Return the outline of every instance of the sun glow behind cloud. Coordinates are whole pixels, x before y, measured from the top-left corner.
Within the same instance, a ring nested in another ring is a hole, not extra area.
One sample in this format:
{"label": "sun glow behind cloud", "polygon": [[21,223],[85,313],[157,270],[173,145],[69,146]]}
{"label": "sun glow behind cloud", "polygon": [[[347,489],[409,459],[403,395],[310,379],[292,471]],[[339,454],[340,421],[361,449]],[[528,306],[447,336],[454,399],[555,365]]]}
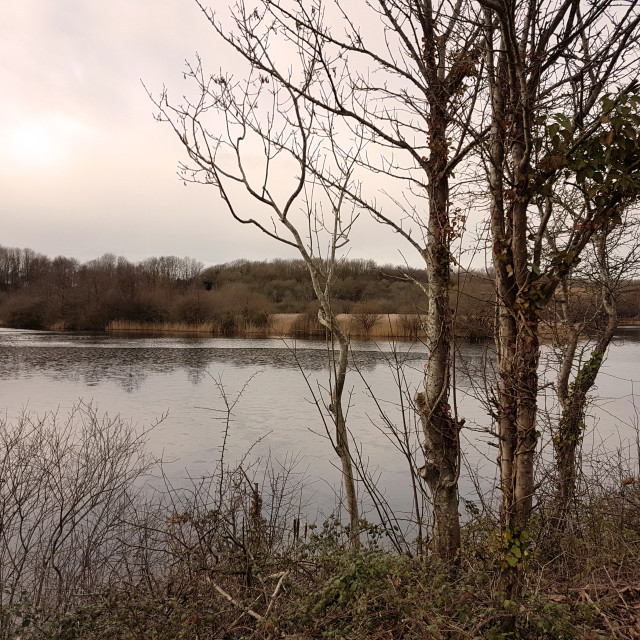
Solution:
{"label": "sun glow behind cloud", "polygon": [[36,119],[17,119],[13,126],[5,130],[0,148],[0,167],[3,172],[16,173],[31,169],[36,170],[64,170],[72,160],[74,153],[90,135],[90,128],[63,114],[52,114]]}
{"label": "sun glow behind cloud", "polygon": [[[190,255],[211,264],[241,258],[289,257],[288,250],[251,227],[235,224],[215,189],[191,185],[184,189],[176,174],[176,163],[186,159],[183,147],[170,131],[153,120],[154,110],[140,80],[157,96],[165,84],[174,98],[190,91],[183,79],[184,61],[199,52],[211,73],[221,64],[225,71],[243,77],[245,69],[211,34],[211,27],[196,3],[157,0],[150,12],[148,0],[112,0],[108,2],[83,2],[79,0],[3,0],[0,28],[0,56],[11,64],[0,64],[0,94],[11,98],[0,102],[0,218],[4,226],[0,245],[27,247],[52,256],[62,254],[88,260],[108,251],[135,259],[158,255]],[[353,257],[364,255],[388,262],[398,262],[397,246],[377,224],[364,234],[354,234]],[[256,204],[242,192],[237,203],[240,213],[250,213]],[[213,0],[223,15],[233,0]],[[362,238],[362,250],[355,245]]]}

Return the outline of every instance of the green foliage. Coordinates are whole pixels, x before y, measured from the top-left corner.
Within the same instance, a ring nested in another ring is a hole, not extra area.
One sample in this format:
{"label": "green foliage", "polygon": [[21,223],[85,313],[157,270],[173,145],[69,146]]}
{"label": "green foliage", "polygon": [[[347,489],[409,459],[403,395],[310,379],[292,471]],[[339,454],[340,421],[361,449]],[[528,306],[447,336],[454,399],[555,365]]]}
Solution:
{"label": "green foliage", "polygon": [[575,380],[570,384],[570,391],[582,388],[586,383],[590,387],[593,383],[602,364],[604,356],[604,353],[592,352],[590,358],[583,364],[578,373]]}
{"label": "green foliage", "polygon": [[517,571],[527,571],[529,567],[529,558],[530,554],[529,547],[529,535],[527,531],[518,532],[508,529],[500,533],[499,564],[502,571],[508,570]]}
{"label": "green foliage", "polygon": [[591,198],[595,208],[594,218],[579,223],[579,230],[588,229],[590,224],[596,229],[608,218],[619,216],[615,209],[618,204],[635,200],[640,193],[640,95],[623,93],[614,98],[608,94],[601,99],[601,114],[593,129],[586,134],[581,130],[574,130],[570,121],[564,114],[554,114],[552,123],[545,126],[543,134],[537,141],[538,150],[546,142],[547,150],[538,167],[545,176],[560,171],[567,180],[574,179]]}
{"label": "green foliage", "polygon": [[[343,543],[348,533],[336,518],[329,518],[319,527],[310,526],[310,538],[286,549],[254,545],[251,556],[254,588],[247,585],[246,554],[233,552],[234,544],[225,543],[226,552],[213,563],[198,570],[191,553],[173,555],[172,567],[161,569],[152,580],[132,585],[113,586],[93,595],[87,602],[60,615],[42,615],[25,604],[15,608],[13,630],[24,640],[46,637],[55,640],[105,640],[114,638],[146,640],[240,638],[263,640],[277,637],[358,640],[369,638],[477,640],[570,640],[606,638],[604,616],[616,616],[618,597],[585,598],[568,583],[557,582],[547,558],[531,556],[532,579],[520,599],[508,599],[497,589],[499,568],[481,558],[486,546],[486,533],[474,541],[465,534],[466,545],[458,567],[446,566],[431,558],[399,555],[375,547],[384,537],[384,527],[367,526],[372,538],[370,547],[360,552],[344,551]],[[504,536],[504,548],[519,561],[528,554],[533,536]],[[595,571],[604,558],[592,542],[580,540],[575,553],[592,559],[590,571]],[[288,575],[271,610],[267,609],[275,582],[284,568]],[[170,519],[174,528],[189,527],[198,520],[188,514]],[[238,603],[231,604],[211,587],[219,583]],[[264,616],[258,622],[237,608],[240,603]],[[203,526],[212,538],[206,545],[215,547],[216,527]],[[478,519],[479,530],[489,532],[493,525]],[[619,550],[609,558],[621,570]],[[544,526],[544,518],[533,518],[532,527]],[[624,594],[629,607],[635,592]],[[218,514],[208,513],[204,517],[208,523]]]}
{"label": "green foliage", "polygon": [[553,443],[557,452],[568,449],[573,449],[580,443],[585,428],[584,415],[586,396],[594,383],[603,361],[604,353],[592,352],[590,358],[582,364],[575,379],[569,386],[568,402],[562,413],[557,432],[553,439]]}
{"label": "green foliage", "polygon": [[31,603],[26,592],[22,592],[16,597],[11,586],[0,583],[0,597],[3,603],[13,601],[0,607],[0,637],[3,640],[10,637],[15,633],[30,633],[33,623],[38,621],[41,616],[42,612],[36,609]]}
{"label": "green foliage", "polygon": [[70,614],[47,621],[42,629],[44,637],[54,640],[101,640],[111,638],[122,640],[185,640],[194,638],[203,629],[215,629],[220,610],[220,602],[211,598],[204,599],[197,597],[192,600],[160,597],[142,589],[134,593],[120,592],[113,590],[101,593],[91,605],[80,608]]}
{"label": "green foliage", "polygon": [[379,551],[367,551],[356,554],[348,553],[326,556],[323,560],[325,576],[320,586],[304,596],[302,605],[288,623],[287,632],[297,631],[304,638],[307,628],[313,637],[358,639],[368,637],[420,638],[487,639],[505,640],[509,638],[534,639],[583,639],[595,623],[595,610],[587,603],[569,601],[566,597],[549,596],[539,592],[527,592],[518,600],[506,599],[494,586],[497,574],[494,569],[488,570],[482,563],[472,562],[454,570],[427,559],[410,558]]}

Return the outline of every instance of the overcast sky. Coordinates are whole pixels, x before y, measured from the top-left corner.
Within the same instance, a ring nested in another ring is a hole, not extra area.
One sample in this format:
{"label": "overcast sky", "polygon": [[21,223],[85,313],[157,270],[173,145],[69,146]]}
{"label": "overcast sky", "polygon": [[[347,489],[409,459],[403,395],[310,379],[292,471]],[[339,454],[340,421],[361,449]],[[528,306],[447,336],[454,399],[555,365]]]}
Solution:
{"label": "overcast sky", "polygon": [[[212,187],[182,186],[175,169],[185,153],[170,130],[153,119],[154,109],[140,81],[155,93],[165,84],[177,95],[182,95],[184,62],[199,51],[207,68],[215,72],[229,56],[192,0],[4,0],[0,34],[0,177],[1,245],[30,248],[50,256],[65,255],[87,260],[109,251],[136,261],[154,255],[186,255],[210,264],[241,258],[260,259],[294,255],[260,233],[233,223]],[[362,220],[350,256],[399,263],[402,259],[388,233],[366,220]],[[216,8],[223,11],[228,0],[217,0]]]}

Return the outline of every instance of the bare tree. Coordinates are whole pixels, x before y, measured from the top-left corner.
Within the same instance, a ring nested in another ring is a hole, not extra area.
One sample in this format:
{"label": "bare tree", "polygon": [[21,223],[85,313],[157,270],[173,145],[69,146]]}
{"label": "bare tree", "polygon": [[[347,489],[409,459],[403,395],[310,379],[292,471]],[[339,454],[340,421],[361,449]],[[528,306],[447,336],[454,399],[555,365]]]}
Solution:
{"label": "bare tree", "polygon": [[[635,140],[629,146],[618,137],[626,125],[636,129],[637,100],[630,94],[638,57],[637,44],[640,15],[635,0],[618,13],[609,0],[599,0],[585,8],[575,0],[565,0],[557,4],[529,1],[481,0],[485,13],[485,56],[491,115],[491,135],[485,152],[490,201],[490,224],[497,293],[496,341],[499,378],[495,400],[495,417],[498,427],[502,494],[502,525],[506,589],[518,591],[526,553],[526,532],[535,493],[534,458],[538,438],[536,427],[539,349],[539,312],[548,304],[559,282],[575,265],[594,234],[619,220],[621,206],[638,195],[638,146]],[[553,209],[538,205],[562,181],[590,194],[593,203],[582,220],[564,236],[556,254],[546,263],[543,259],[543,242]],[[604,90],[626,86],[619,97],[602,99]]]}
{"label": "bare tree", "polygon": [[[630,80],[639,18],[635,0],[620,15],[608,11],[610,0],[601,0],[584,14],[577,0],[566,0],[557,6],[486,0],[483,20],[470,4],[388,0],[350,5],[348,10],[316,0],[263,0],[251,11],[239,0],[228,22],[197,2],[216,32],[249,64],[241,117],[250,122],[258,98],[257,83],[275,86],[287,100],[276,107],[291,115],[289,124],[298,129],[301,116],[325,123],[316,130],[357,179],[345,184],[331,162],[327,167],[310,149],[269,126],[260,128],[273,150],[293,156],[300,167],[326,188],[342,189],[349,199],[402,237],[424,260],[428,271],[426,340],[430,352],[424,388],[414,399],[423,424],[425,459],[424,476],[429,486],[435,513],[434,549],[444,557],[454,557],[459,546],[458,475],[460,466],[459,421],[451,402],[452,316],[449,298],[453,246],[465,221],[462,206],[454,207],[452,199],[461,193],[452,172],[466,170],[463,162],[478,143],[488,140],[485,157],[489,177],[491,230],[498,296],[497,337],[500,380],[496,400],[503,496],[503,527],[511,540],[525,530],[532,507],[538,355],[537,325],[539,308],[547,304],[561,276],[569,270],[604,218],[614,218],[622,201],[632,195],[627,177],[634,173],[633,153],[614,138],[631,104],[598,102],[608,86]],[[571,173],[579,187],[598,191],[588,222],[565,238],[560,257],[542,265],[542,244],[548,216],[537,217],[536,203]],[[212,106],[202,99],[191,104],[193,128],[178,127],[178,135],[197,158],[212,156],[206,138],[193,146],[201,118]],[[205,77],[199,65],[187,73],[208,92],[216,86],[223,97],[235,82],[230,76]],[[475,114],[483,96],[481,80],[487,78],[491,131],[476,126]],[[358,187],[373,173],[381,185],[373,197]],[[259,225],[264,232],[275,237],[274,227],[235,215],[241,221]],[[258,201],[271,197],[258,187],[253,191]],[[239,133],[237,146],[248,142],[247,133]],[[604,109],[617,123],[600,119]],[[508,554],[508,563],[523,564]]]}
{"label": "bare tree", "polygon": [[383,317],[382,314],[361,310],[352,313],[352,317],[356,324],[363,330],[366,337],[369,337],[373,326]]}
{"label": "bare tree", "polygon": [[[453,207],[451,182],[454,172],[479,139],[472,135],[471,119],[478,99],[481,27],[470,4],[444,2],[434,7],[430,2],[389,0],[349,3],[349,8],[320,1],[262,0],[253,11],[240,0],[235,6],[229,24],[198,2],[216,32],[248,62],[251,73],[286,90],[291,105],[298,104],[334,122],[334,129],[326,132],[346,162],[351,162],[360,179],[376,180],[380,185],[373,196],[349,185],[346,192],[351,200],[406,240],[425,262],[428,271],[426,337],[430,357],[424,390],[415,397],[423,425],[426,478],[431,492],[435,515],[435,550],[445,558],[454,558],[460,543],[457,484],[460,464],[459,433],[461,425],[451,408],[450,389],[452,317],[449,301],[452,246],[464,224],[463,206]],[[340,187],[339,178],[300,152],[297,159],[325,183]],[[354,156],[349,149],[360,148],[363,141],[367,143],[367,155]],[[229,78],[218,78],[219,83],[229,83]]]}
{"label": "bare tree", "polygon": [[[263,74],[252,72],[245,81],[239,82],[223,77],[206,77],[200,62],[187,73],[198,89],[197,101],[177,106],[170,104],[166,91],[156,102],[160,119],[169,122],[187,150],[191,163],[182,167],[184,179],[216,186],[236,221],[254,226],[269,237],[297,250],[306,265],[316,298],[320,304],[318,319],[331,338],[331,380],[330,399],[326,405],[333,418],[335,433],[332,443],[340,460],[350,522],[351,546],[359,547],[359,518],[358,501],[343,399],[349,352],[349,339],[339,325],[332,307],[332,286],[340,258],[339,252],[347,242],[356,216],[353,208],[347,213],[346,191],[357,189],[352,180],[354,159],[341,157],[329,133],[334,125],[332,119],[320,118],[311,104],[285,84],[269,83]],[[257,211],[256,217],[244,217],[237,199],[237,186],[241,188],[253,198]],[[284,172],[294,174],[288,191],[282,188]],[[221,117],[216,130],[206,117],[212,112]],[[309,173],[308,166],[324,167],[324,172]],[[252,142],[263,151],[258,161]],[[356,158],[359,152],[356,148],[351,154]]]}
{"label": "bare tree", "polygon": [[[618,326],[618,307],[630,281],[638,276],[640,249],[638,241],[638,220],[628,211],[619,225],[605,224],[595,235],[587,248],[585,259],[562,278],[550,312],[553,345],[558,354],[559,365],[556,388],[561,414],[553,437],[557,478],[555,514],[555,526],[561,530],[565,527],[568,513],[574,499],[578,474],[577,453],[582,441],[589,393],[594,385],[610,344]],[[577,219],[583,219],[585,206],[567,210],[569,223],[573,225]],[[557,253],[555,242],[556,233],[551,230],[547,235],[552,252]]]}

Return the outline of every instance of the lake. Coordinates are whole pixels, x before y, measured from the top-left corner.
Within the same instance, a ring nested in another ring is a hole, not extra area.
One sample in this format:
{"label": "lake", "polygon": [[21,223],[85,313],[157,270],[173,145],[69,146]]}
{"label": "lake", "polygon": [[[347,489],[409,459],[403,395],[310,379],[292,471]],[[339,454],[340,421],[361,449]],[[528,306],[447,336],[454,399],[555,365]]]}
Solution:
{"label": "lake", "polygon": [[[230,403],[242,392],[232,412],[224,460],[238,462],[250,449],[249,460],[270,460],[283,465],[295,460],[295,473],[305,476],[305,494],[310,504],[324,512],[332,510],[340,485],[336,459],[327,437],[323,420],[313,397],[325,397],[329,382],[326,343],[308,340],[140,337],[54,333],[0,329],[0,409],[12,420],[23,410],[38,413],[55,410],[64,415],[80,399],[112,415],[117,413],[141,427],[150,425],[166,413],[164,420],[150,433],[150,452],[164,459],[166,472],[173,481],[206,474],[220,458],[225,429],[225,396]],[[347,381],[350,403],[348,422],[362,459],[392,506],[401,510],[411,508],[407,462],[390,435],[390,426],[401,427],[404,408],[423,379],[426,350],[422,344],[353,342],[353,364]],[[610,452],[623,448],[630,467],[637,466],[634,393],[640,382],[640,328],[621,329],[600,374],[589,419],[584,449],[603,448]],[[491,357],[491,344],[462,344],[459,349],[456,377],[458,414],[467,418],[462,440],[467,464],[461,476],[461,494],[473,495],[472,474],[479,477],[484,490],[495,485],[497,449],[489,444],[491,437],[484,431],[491,424],[477,396],[485,389],[480,370]],[[541,406],[553,406],[553,390],[541,393]],[[411,410],[404,411],[410,432],[416,429]],[[540,446],[550,452],[548,433]],[[411,438],[412,447],[418,447],[415,434]],[[398,390],[398,375],[403,381],[403,389]]]}

